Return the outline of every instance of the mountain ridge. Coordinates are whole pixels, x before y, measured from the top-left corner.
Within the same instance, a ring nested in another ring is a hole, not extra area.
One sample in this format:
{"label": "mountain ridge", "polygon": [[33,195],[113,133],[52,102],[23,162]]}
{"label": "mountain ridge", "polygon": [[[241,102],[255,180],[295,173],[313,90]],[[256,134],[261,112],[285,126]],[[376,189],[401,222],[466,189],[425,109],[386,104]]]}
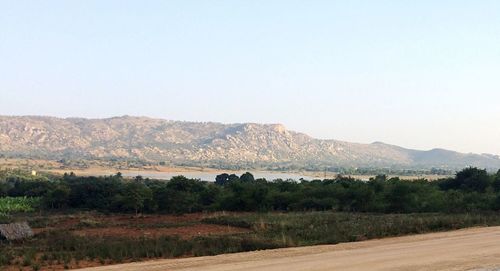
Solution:
{"label": "mountain ridge", "polygon": [[468,154],[437,148],[426,151],[409,149],[377,141],[370,144],[354,143],[331,139],[317,139],[303,133],[289,130],[282,124],[237,123],[231,124],[166,120],[146,117],[124,116],[98,119],[78,118],[61,118],[46,116],[0,116],[0,154],[11,157],[22,157],[56,159],[135,159],[148,161],[163,162],[174,165],[211,166],[218,167],[237,166],[258,168],[266,166],[315,168],[330,167],[380,167],[403,168],[443,168],[456,169],[468,166],[475,166],[493,169],[500,168],[500,156],[489,154]]}

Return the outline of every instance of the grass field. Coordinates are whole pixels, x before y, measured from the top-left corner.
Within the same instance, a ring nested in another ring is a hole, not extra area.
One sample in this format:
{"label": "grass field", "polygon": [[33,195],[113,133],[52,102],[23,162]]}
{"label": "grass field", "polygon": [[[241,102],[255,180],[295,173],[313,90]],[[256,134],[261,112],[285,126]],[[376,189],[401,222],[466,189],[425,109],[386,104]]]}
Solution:
{"label": "grass field", "polygon": [[250,214],[227,215],[204,219],[203,222],[224,225],[246,227],[251,229],[262,239],[271,240],[274,245],[283,247],[325,244],[332,244],[393,236],[450,230],[474,226],[500,225],[500,214],[437,214],[433,213],[421,214],[374,214],[352,213],[318,212],[309,212],[307,213],[266,213],[260,214],[256,213]]}
{"label": "grass field", "polygon": [[293,213],[201,213],[178,216],[164,215],[135,216],[131,215],[109,215],[92,212],[82,213],[57,213],[37,215],[15,214],[12,219],[29,221],[36,234],[33,239],[22,242],[12,242],[0,241],[0,265],[9,270],[56,270],[162,258],[211,255],[264,249],[321,244],[332,244],[393,236],[448,230],[476,226],[487,226],[500,225],[500,214],[493,213],[481,214],[376,214],[321,212]]}

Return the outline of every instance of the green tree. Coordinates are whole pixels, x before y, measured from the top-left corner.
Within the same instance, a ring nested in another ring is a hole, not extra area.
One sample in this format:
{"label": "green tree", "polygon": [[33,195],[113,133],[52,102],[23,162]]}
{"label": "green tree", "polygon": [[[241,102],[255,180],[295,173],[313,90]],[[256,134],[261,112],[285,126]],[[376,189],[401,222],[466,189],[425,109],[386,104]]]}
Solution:
{"label": "green tree", "polygon": [[57,185],[56,187],[48,191],[44,197],[43,196],[43,201],[45,205],[46,206],[53,209],[56,208],[61,208],[67,206],[69,202],[70,191],[69,187],[68,187],[64,185]]}
{"label": "green tree", "polygon": [[255,180],[254,176],[249,172],[245,172],[247,173],[242,174],[240,178],[240,181],[245,182],[254,182]]}
{"label": "green tree", "polygon": [[203,210],[203,206],[200,201],[203,194],[205,202],[211,202],[214,195],[210,195],[210,191],[205,194],[206,188],[205,183],[198,180],[190,179],[183,176],[174,177],[163,187],[156,193],[155,198],[159,199],[158,205],[159,209],[171,213],[178,213],[178,214],[194,212]]}
{"label": "green tree", "polygon": [[472,167],[469,167],[457,173],[456,178],[457,185],[461,188],[465,190],[469,190],[481,192],[485,191],[489,184],[489,177],[487,171],[484,169],[480,169]]}
{"label": "green tree", "polygon": [[8,195],[8,191],[11,189],[10,185],[5,182],[0,180],[0,197],[3,197]]}
{"label": "green tree", "polygon": [[412,184],[408,182],[404,181],[397,181],[392,184],[388,194],[387,195],[388,207],[388,211],[398,213],[413,212],[418,210],[416,208],[417,202],[415,195],[415,190]]}
{"label": "green tree", "polygon": [[229,183],[238,181],[241,179],[235,174],[231,174],[230,176],[229,174],[228,181]]}
{"label": "green tree", "polygon": [[470,167],[460,171],[456,174],[455,178],[451,178],[440,182],[440,187],[445,190],[454,189],[469,191],[485,192],[487,187],[490,185],[490,177],[485,169],[479,169],[475,167]]}
{"label": "green tree", "polygon": [[500,192],[500,170],[498,170],[498,171],[494,176],[493,187],[496,192]]}
{"label": "green tree", "polygon": [[222,186],[226,185],[229,181],[229,177],[230,175],[226,173],[222,173],[224,174],[217,175],[215,179],[215,184],[218,185]]}
{"label": "green tree", "polygon": [[143,210],[146,202],[152,200],[153,196],[151,189],[145,185],[141,183],[135,182],[130,182],[125,185],[124,191],[122,199],[122,207],[126,210],[134,210],[136,215],[138,215],[139,211]]}

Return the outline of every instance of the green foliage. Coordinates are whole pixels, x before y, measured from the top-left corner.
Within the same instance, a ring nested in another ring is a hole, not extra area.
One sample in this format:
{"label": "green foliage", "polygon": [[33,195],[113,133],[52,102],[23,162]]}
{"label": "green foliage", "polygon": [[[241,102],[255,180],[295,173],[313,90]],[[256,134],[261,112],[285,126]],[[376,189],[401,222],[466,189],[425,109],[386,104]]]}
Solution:
{"label": "green foliage", "polygon": [[141,183],[137,182],[133,182],[125,184],[123,196],[122,194],[119,204],[121,204],[120,209],[125,210],[134,210],[136,214],[145,207],[146,203],[152,200],[153,196],[151,189],[145,185]]}
{"label": "green foliage", "polygon": [[312,212],[302,213],[257,213],[238,215],[227,215],[203,219],[204,222],[221,225],[246,227],[251,228],[256,232],[260,239],[267,240],[272,244],[285,247],[290,246],[300,246],[324,244],[332,244],[393,236],[449,230],[475,226],[500,225],[500,215],[496,213],[480,214],[449,214],[437,213],[415,214],[380,214],[358,213]]}
{"label": "green foliage", "polygon": [[[210,197],[216,196],[207,194],[208,186],[204,183],[197,180],[188,179],[182,176],[172,178],[168,183],[161,182],[159,183],[154,183],[149,186],[153,189],[154,201],[157,202],[158,210],[161,211],[171,213],[177,213],[194,212],[203,210],[203,201],[210,203]],[[205,205],[207,209],[210,206]],[[219,191],[215,190],[211,193]]]}
{"label": "green foliage", "polygon": [[0,224],[6,224],[11,223],[12,218],[10,217],[12,216],[6,213],[0,213]]}
{"label": "green foliage", "polygon": [[43,200],[44,205],[50,208],[55,209],[66,207],[68,204],[68,199],[71,192],[70,188],[66,186],[62,185],[56,185],[44,195]]}
{"label": "green foliage", "polygon": [[431,182],[424,180],[407,181],[380,175],[366,181],[340,176],[334,179],[308,181],[276,180],[269,182],[264,179],[255,180],[252,174],[247,172],[240,177],[233,174],[221,174],[216,177],[216,184],[180,176],[174,177],[169,181],[152,180],[145,178],[125,179],[119,174],[101,177],[80,177],[73,174],[67,174],[60,178],[52,177],[48,180],[37,180],[6,177],[0,180],[0,190],[2,194],[12,197],[40,197],[44,209],[69,209],[73,208],[111,212],[156,212],[177,214],[204,211],[319,211],[330,210],[354,212],[399,213],[432,212],[462,212],[496,210],[500,210],[500,172],[490,176],[485,170],[474,168],[467,168],[457,173],[455,177]]}
{"label": "green foliage", "polygon": [[[83,237],[73,235],[69,232],[51,231],[39,235],[37,240],[32,240],[24,246],[18,248],[23,256],[21,266],[32,266],[44,264],[50,261],[55,261],[63,263],[69,268],[72,261],[79,259],[97,260],[109,263],[119,263],[130,259],[135,260],[151,258],[170,258],[188,255],[200,256],[272,248],[276,248],[280,246],[251,234],[223,236],[202,236],[191,239],[184,239],[174,236],[165,236],[153,239],[149,238],[129,236],[117,237],[106,236],[97,238],[93,237]],[[0,247],[0,266],[13,264],[14,258],[10,252],[15,244],[10,244],[10,247]],[[36,259],[33,247],[37,248],[38,253],[43,253],[43,257]]]}
{"label": "green foliage", "polygon": [[0,199],[0,213],[6,214],[18,212],[31,212],[35,210],[39,205],[40,201],[38,198],[22,197],[3,197],[1,198]]}
{"label": "green foliage", "polygon": [[14,256],[12,252],[13,251],[3,250],[2,250],[0,254],[0,267],[9,265],[14,260]]}
{"label": "green foliage", "polygon": [[229,177],[230,175],[226,173],[222,173],[224,174],[217,175],[215,179],[215,184],[218,185],[223,186],[229,183]]}
{"label": "green foliage", "polygon": [[247,173],[242,174],[240,178],[240,181],[245,182],[254,182],[255,180],[254,176],[249,172],[245,172]]}
{"label": "green foliage", "polygon": [[450,189],[457,189],[466,191],[470,191],[485,192],[486,188],[490,185],[490,177],[486,170],[472,167],[469,167],[457,173],[455,178],[451,178],[441,183],[441,187],[447,190]]}
{"label": "green foliage", "polygon": [[500,170],[498,170],[498,171],[494,177],[493,183],[493,187],[496,192],[500,192]]}

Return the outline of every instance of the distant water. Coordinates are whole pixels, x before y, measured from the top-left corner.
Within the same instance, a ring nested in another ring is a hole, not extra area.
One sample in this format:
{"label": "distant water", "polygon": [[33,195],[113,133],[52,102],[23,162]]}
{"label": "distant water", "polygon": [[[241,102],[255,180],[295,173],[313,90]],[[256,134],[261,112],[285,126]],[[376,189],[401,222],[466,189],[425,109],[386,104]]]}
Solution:
{"label": "distant water", "polygon": [[[126,177],[135,177],[139,175],[145,178],[158,179],[162,179],[167,180],[172,178],[172,177],[181,175],[191,179],[199,179],[203,181],[210,181],[214,182],[217,175],[221,174],[221,172],[162,172],[140,171],[135,172],[125,172],[121,174]],[[282,179],[284,180],[288,179],[299,180],[302,178],[306,180],[321,179],[323,178],[317,178],[296,173],[267,172],[252,172],[252,173],[256,179],[260,178],[264,178],[269,181],[269,180]],[[241,176],[244,172],[239,172],[235,175]]]}

